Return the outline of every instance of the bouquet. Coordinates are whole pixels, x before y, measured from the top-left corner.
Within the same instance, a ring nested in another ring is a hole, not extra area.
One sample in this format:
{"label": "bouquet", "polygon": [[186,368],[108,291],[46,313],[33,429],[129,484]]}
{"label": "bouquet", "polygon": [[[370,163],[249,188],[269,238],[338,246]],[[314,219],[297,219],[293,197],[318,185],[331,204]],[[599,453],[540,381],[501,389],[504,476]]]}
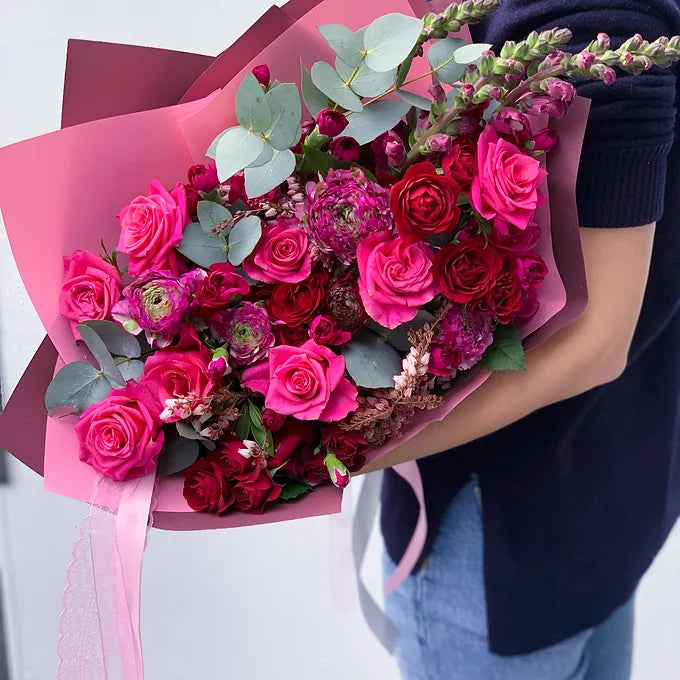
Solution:
{"label": "bouquet", "polygon": [[[571,35],[565,28],[536,33],[493,54],[488,44],[471,44],[462,28],[489,15],[498,0],[467,0],[417,19],[404,1],[357,12],[351,27],[333,23],[338,10],[327,0],[310,9],[292,5],[285,32],[236,72],[223,76],[227,58],[219,59],[191,86],[182,104],[85,124],[5,150],[4,165],[39,149],[58,159],[77,148],[74,174],[59,180],[56,236],[46,237],[40,262],[10,188],[0,195],[13,248],[28,287],[60,358],[44,398],[48,421],[44,472],[48,488],[89,501],[113,522],[133,506],[142,532],[119,551],[139,567],[149,510],[155,504],[154,523],[171,528],[228,526],[332,512],[352,472],[447,413],[494,370],[522,370],[524,346],[539,342],[578,313],[584,274],[574,237],[578,225],[573,204],[573,181],[587,107],[564,78],[615,79],[614,66],[633,73],[675,62],[680,54],[679,37],[649,43],[636,35],[614,50],[603,33],[579,54],[565,51]],[[88,197],[89,204],[64,202],[92,172],[95,187],[108,186]],[[135,638],[128,668],[141,678],[141,647]],[[125,151],[134,145],[140,163],[128,174]],[[98,163],[85,162],[85,152],[102,145]],[[122,606],[134,622],[138,615],[130,597]],[[43,363],[27,374],[45,379]]]}

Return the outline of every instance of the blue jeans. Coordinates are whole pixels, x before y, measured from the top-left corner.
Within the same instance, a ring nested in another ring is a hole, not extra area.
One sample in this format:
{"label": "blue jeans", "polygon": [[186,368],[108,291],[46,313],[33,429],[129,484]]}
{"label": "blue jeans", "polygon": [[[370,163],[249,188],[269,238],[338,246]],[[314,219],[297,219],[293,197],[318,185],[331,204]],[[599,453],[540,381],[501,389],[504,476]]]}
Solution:
{"label": "blue jeans", "polygon": [[[631,669],[633,621],[633,599],[618,609],[603,623],[552,646],[529,654],[509,657],[495,655],[489,651],[483,571],[483,539],[481,505],[476,492],[476,485],[473,481],[459,493],[447,509],[432,549],[421,572],[408,577],[399,589],[386,596],[386,612],[400,633],[396,656],[403,680],[629,680]],[[385,552],[384,559],[385,578],[391,573],[395,565]]]}

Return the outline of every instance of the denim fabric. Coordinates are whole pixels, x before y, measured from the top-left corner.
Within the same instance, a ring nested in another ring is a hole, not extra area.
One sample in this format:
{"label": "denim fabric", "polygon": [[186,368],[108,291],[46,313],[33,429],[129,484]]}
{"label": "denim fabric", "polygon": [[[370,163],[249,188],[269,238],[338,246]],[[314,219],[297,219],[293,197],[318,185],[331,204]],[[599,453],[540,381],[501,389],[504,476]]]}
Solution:
{"label": "denim fabric", "polygon": [[[517,656],[499,656],[489,652],[486,606],[483,573],[483,542],[481,504],[476,483],[471,481],[456,497],[447,509],[432,549],[422,569],[409,577],[399,589],[386,596],[386,612],[401,633],[396,654],[403,680],[629,680],[632,655],[633,599],[618,609],[601,625],[582,632],[564,641],[533,653]],[[384,557],[385,578],[390,575],[395,565],[386,551]]]}

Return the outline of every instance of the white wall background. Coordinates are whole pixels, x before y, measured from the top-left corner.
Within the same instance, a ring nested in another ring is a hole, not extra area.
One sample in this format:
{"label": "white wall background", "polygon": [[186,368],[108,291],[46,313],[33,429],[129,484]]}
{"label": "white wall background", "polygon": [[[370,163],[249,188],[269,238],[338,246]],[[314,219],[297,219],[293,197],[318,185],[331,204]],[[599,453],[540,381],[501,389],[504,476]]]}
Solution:
{"label": "white wall background", "polygon": [[[143,634],[148,680],[191,680],[208,677],[294,680],[397,680],[396,667],[371,637],[357,609],[338,609],[331,594],[329,572],[329,522],[324,518],[225,532],[175,533],[153,531],[145,558],[143,593]],[[134,43],[216,55],[246,29],[270,4],[269,0],[202,0],[190,3],[179,0],[118,0],[112,3],[83,0],[1,0],[0,5],[0,146],[58,128],[66,43],[68,37]],[[12,486],[0,488],[0,571],[3,577],[12,680],[48,680],[55,677],[55,645],[65,571],[85,506],[44,492],[41,479],[20,464],[11,461]],[[680,532],[676,531],[644,582],[639,593],[634,680],[676,680],[680,675],[680,647],[677,643],[680,624]],[[0,373],[6,400],[44,335],[14,267],[4,231],[0,228]],[[376,592],[379,581],[379,543],[374,541],[365,575]],[[26,178],[27,200],[38,208],[40,190],[30,186],[30,177]]]}

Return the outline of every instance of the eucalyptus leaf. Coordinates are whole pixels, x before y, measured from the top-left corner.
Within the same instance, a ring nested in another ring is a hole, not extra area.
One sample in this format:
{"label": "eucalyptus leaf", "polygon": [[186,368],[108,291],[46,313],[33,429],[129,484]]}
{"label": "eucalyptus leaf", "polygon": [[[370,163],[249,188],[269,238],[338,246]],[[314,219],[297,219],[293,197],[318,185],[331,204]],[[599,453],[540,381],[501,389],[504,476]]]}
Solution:
{"label": "eucalyptus leaf", "polygon": [[513,325],[498,325],[494,332],[494,339],[493,343],[486,351],[480,363],[482,367],[495,371],[512,370],[517,371],[526,370],[524,351],[519,331]]}
{"label": "eucalyptus leaf", "polygon": [[413,320],[401,324],[392,330],[388,330],[387,341],[393,347],[403,352],[408,352],[411,347],[408,337],[409,330],[414,329],[419,329],[423,327],[425,323],[432,323],[435,317],[426,310],[419,310],[416,316]]}
{"label": "eucalyptus leaf", "polygon": [[224,221],[231,219],[232,215],[224,206],[211,201],[204,200],[197,203],[197,213],[200,225],[202,229],[205,233],[212,233],[212,228]]}
{"label": "eucalyptus leaf", "polygon": [[199,441],[205,441],[206,439],[199,434],[191,425],[182,421],[177,421],[175,424],[177,433],[181,437],[185,439]]}
{"label": "eucalyptus leaf", "polygon": [[113,389],[112,385],[102,372],[86,361],[77,361],[65,365],[54,377],[45,394],[45,405],[49,415],[60,409],[69,407],[79,414],[85,411],[88,407],[105,399]]}
{"label": "eucalyptus leaf", "polygon": [[249,165],[259,157],[264,147],[264,141],[261,136],[252,133],[242,127],[238,126],[226,130],[217,142],[215,150],[215,158],[218,175],[221,181],[225,181]]}
{"label": "eucalyptus leaf", "polygon": [[304,102],[311,116],[315,118],[321,110],[328,108],[329,104],[328,97],[315,86],[312,79],[310,70],[301,62],[301,71],[302,93]]}
{"label": "eucalyptus leaf", "polygon": [[125,380],[118,369],[112,356],[104,342],[96,332],[90,327],[80,323],[76,328],[106,377],[114,387],[121,388],[125,386]]}
{"label": "eucalyptus leaf", "polygon": [[402,372],[402,358],[399,352],[378,335],[367,329],[362,327],[349,342],[341,346],[340,350],[345,359],[347,370],[358,386],[369,388],[388,388],[394,386],[394,377]]}
{"label": "eucalyptus leaf", "polygon": [[454,57],[456,62],[460,64],[469,64],[478,61],[482,56],[484,52],[491,49],[493,45],[486,43],[475,43],[462,46],[455,51]]}
{"label": "eucalyptus leaf", "polygon": [[304,495],[312,489],[312,485],[297,481],[290,481],[284,485],[282,490],[279,496],[279,500],[285,501],[289,501]]}
{"label": "eucalyptus leaf", "polygon": [[165,436],[165,449],[158,458],[158,474],[162,476],[168,476],[182,471],[197,460],[199,455],[200,450],[198,441],[191,439],[184,438],[171,431],[166,431]]}
{"label": "eucalyptus leaf", "polygon": [[405,90],[397,89],[397,94],[402,100],[419,109],[427,111],[431,111],[433,101],[420,95]]}
{"label": "eucalyptus leaf", "polygon": [[501,102],[495,99],[491,99],[487,107],[483,113],[483,119],[487,121],[490,120],[491,116],[501,107]]}
{"label": "eucalyptus leaf", "polygon": [[260,155],[251,163],[246,167],[259,167],[264,165],[268,163],[272,158],[274,153],[274,149],[270,143],[265,139],[263,149]]}
{"label": "eucalyptus leaf", "polygon": [[176,249],[197,265],[208,268],[213,264],[227,261],[227,250],[225,242],[221,236],[214,234],[208,234],[203,231],[199,223],[190,223],[184,230],[182,240]]}
{"label": "eucalyptus leaf", "polygon": [[465,41],[457,38],[446,38],[437,41],[432,44],[428,50],[427,57],[429,63],[431,67],[436,73],[437,78],[441,81],[450,84],[460,80],[464,72],[464,66],[453,58],[457,50],[466,45]]}
{"label": "eucalyptus leaf", "polygon": [[237,119],[241,126],[248,130],[260,133],[266,132],[272,124],[272,113],[264,91],[257,78],[250,72],[244,78],[237,92],[235,105]]}
{"label": "eucalyptus leaf", "polygon": [[210,158],[215,159],[216,153],[216,149],[219,142],[224,135],[228,130],[224,130],[216,136],[209,146],[207,150],[205,155]]}
{"label": "eucalyptus leaf", "polygon": [[117,365],[122,375],[126,381],[131,380],[138,381],[142,375],[144,370],[144,361],[129,359],[125,359],[122,361],[117,361]]}
{"label": "eucalyptus leaf", "polygon": [[396,13],[380,16],[366,28],[363,40],[367,66],[376,71],[389,71],[395,68],[408,57],[419,38],[424,24],[422,19]]}
{"label": "eucalyptus leaf", "polygon": [[232,229],[229,235],[229,242],[228,259],[231,264],[235,266],[240,265],[246,257],[251,254],[260,238],[262,234],[262,226],[260,218],[255,215],[251,215],[239,220]]}
{"label": "eucalyptus leaf", "polygon": [[265,134],[265,138],[274,149],[285,150],[297,143],[301,135],[301,124],[302,109],[300,96],[297,86],[289,83],[285,83],[270,91],[266,95],[272,114],[272,124]]}
{"label": "eucalyptus leaf", "polygon": [[141,354],[141,348],[138,339],[133,335],[129,333],[119,324],[114,322],[103,320],[90,320],[82,323],[90,328],[101,338],[109,352],[117,356],[132,358],[138,358]]}
{"label": "eucalyptus leaf", "polygon": [[385,132],[395,127],[407,113],[411,107],[409,103],[399,99],[391,99],[376,102],[365,108],[362,112],[352,114],[349,118],[349,124],[343,134],[354,138],[362,145],[369,143]]}
{"label": "eucalyptus leaf", "polygon": [[295,155],[288,149],[281,151],[275,151],[270,161],[264,165],[257,167],[250,167],[245,169],[245,188],[247,195],[251,198],[256,198],[262,196],[278,186],[289,177],[294,172],[296,163]]}
{"label": "eucalyptus leaf", "polygon": [[349,66],[339,58],[335,62],[336,69],[341,78],[347,83],[352,79],[351,88],[357,95],[364,97],[373,97],[385,93],[393,85],[396,75],[396,68],[386,72],[377,72],[370,69],[365,63],[360,66],[355,74],[356,69]]}
{"label": "eucalyptus leaf", "polygon": [[363,110],[363,105],[359,97],[347,86],[345,82],[330,64],[323,62],[317,62],[312,66],[311,77],[314,85],[326,95],[330,99],[344,108],[350,111],[359,112]]}
{"label": "eucalyptus leaf", "polygon": [[361,37],[355,33],[349,28],[340,24],[331,24],[319,26],[319,31],[329,45],[342,61],[352,68],[358,67],[364,61],[363,46]]}

